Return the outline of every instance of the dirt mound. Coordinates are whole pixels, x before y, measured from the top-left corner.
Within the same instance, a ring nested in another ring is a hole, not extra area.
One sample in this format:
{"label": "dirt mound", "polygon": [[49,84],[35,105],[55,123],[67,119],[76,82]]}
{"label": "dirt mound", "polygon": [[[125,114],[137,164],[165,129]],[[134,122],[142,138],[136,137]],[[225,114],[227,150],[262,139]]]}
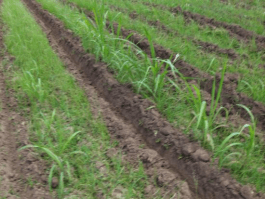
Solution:
{"label": "dirt mound", "polygon": [[[219,171],[216,166],[210,163],[211,154],[202,149],[197,143],[190,142],[179,130],[175,129],[166,121],[165,121],[155,109],[148,110],[148,107],[153,106],[151,102],[133,93],[130,88],[119,84],[108,71],[105,63],[96,63],[94,56],[86,53],[80,46],[82,46],[80,40],[74,36],[71,32],[65,29],[61,22],[47,12],[42,9],[41,6],[34,1],[28,0],[23,0],[34,14],[51,30],[50,34],[56,39],[58,44],[68,56],[71,62],[75,63],[77,68],[84,76],[90,80],[92,84],[106,101],[114,108],[123,120],[132,125],[140,137],[141,141],[145,141],[148,148],[140,151],[137,146],[137,142],[129,137],[124,144],[124,150],[134,151],[135,154],[139,154],[140,159],[144,162],[147,168],[155,165],[158,159],[158,154],[169,163],[164,164],[160,161],[159,165],[164,165],[165,170],[161,168],[156,179],[158,185],[162,186],[168,183],[174,186],[179,183],[178,179],[185,179],[188,184],[184,183],[181,187],[183,198],[196,198],[196,193],[202,198],[216,198],[220,199],[225,198],[261,198],[260,194],[255,194],[247,187],[241,185],[231,178],[229,174],[224,171]],[[162,55],[168,55],[167,52],[157,51]],[[145,191],[150,191],[154,187],[147,187]],[[171,170],[167,170],[168,166]],[[144,42],[143,47],[146,47]],[[161,141],[157,142],[158,138]]]}
{"label": "dirt mound", "polygon": [[207,42],[205,42],[197,40],[193,40],[194,43],[198,45],[204,50],[208,52],[213,53],[227,55],[230,59],[234,60],[238,58],[240,56],[232,49],[223,49],[221,48],[217,45]]}

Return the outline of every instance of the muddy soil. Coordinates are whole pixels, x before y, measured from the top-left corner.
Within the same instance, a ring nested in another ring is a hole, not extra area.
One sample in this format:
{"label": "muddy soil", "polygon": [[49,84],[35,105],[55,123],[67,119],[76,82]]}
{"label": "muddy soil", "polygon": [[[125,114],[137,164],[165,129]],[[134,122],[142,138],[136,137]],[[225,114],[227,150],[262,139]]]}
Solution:
{"label": "muddy soil", "polygon": [[[47,184],[48,176],[46,172],[47,167],[46,163],[39,158],[37,154],[30,150],[24,150],[19,153],[18,149],[26,145],[30,144],[28,131],[28,122],[22,115],[22,113],[17,112],[17,102],[14,96],[14,92],[6,86],[6,78],[2,70],[12,69],[12,61],[14,58],[9,56],[8,54],[4,52],[3,39],[3,33],[0,29],[0,50],[1,48],[0,57],[0,198],[8,198],[13,199],[17,198],[28,199],[48,199],[55,198],[49,191]],[[3,1],[0,0],[0,6]],[[3,61],[6,63],[3,67]],[[2,22],[0,26],[2,28]]]}
{"label": "muddy soil", "polygon": [[[157,176],[151,172],[149,175],[154,177],[159,186],[165,186],[167,183],[176,187],[180,188],[181,198],[207,198],[211,199],[234,198],[262,198],[261,194],[254,193],[248,186],[242,186],[234,180],[226,170],[218,170],[215,163],[211,165],[210,160],[211,154],[202,149],[198,144],[192,142],[178,130],[173,128],[168,122],[161,117],[157,110],[147,108],[154,105],[150,101],[143,99],[139,95],[135,95],[130,88],[125,85],[120,85],[107,70],[107,65],[103,63],[96,63],[94,56],[85,52],[79,39],[75,37],[73,33],[65,28],[61,22],[47,12],[43,10],[39,4],[31,0],[23,0],[28,7],[34,14],[45,26],[50,31],[49,35],[53,37],[59,47],[57,51],[60,47],[64,52],[65,56],[63,60],[67,63],[67,60],[73,62],[73,68],[68,68],[81,78],[80,84],[89,85],[93,86],[99,94],[99,98],[105,101],[99,101],[101,110],[108,110],[104,118],[113,137],[120,139],[123,151],[127,152],[127,160],[132,159],[136,162],[139,157],[147,169],[147,174],[149,168],[155,170],[159,169],[162,173]],[[140,143],[144,143],[146,147],[143,150],[138,147]],[[188,183],[183,186],[178,185],[181,180]],[[154,187],[147,187],[145,191],[149,192]],[[109,155],[114,154],[110,150]],[[131,155],[136,158],[130,158]]]}

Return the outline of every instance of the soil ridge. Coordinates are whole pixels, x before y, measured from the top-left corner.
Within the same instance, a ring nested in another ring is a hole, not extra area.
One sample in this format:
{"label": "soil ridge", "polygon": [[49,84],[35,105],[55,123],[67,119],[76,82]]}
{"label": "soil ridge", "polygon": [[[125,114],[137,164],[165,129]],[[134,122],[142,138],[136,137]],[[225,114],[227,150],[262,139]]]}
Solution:
{"label": "soil ridge", "polygon": [[[242,108],[236,105],[238,104],[242,104],[248,107],[252,112],[255,117],[258,121],[257,125],[261,130],[265,130],[265,105],[262,103],[254,100],[246,95],[247,94],[237,92],[237,84],[238,86],[239,75],[235,74],[226,73],[224,79],[220,105],[224,107],[228,110],[230,115],[235,115],[239,114],[243,121],[251,121],[249,114]],[[180,59],[178,59],[174,64],[174,58],[176,54],[169,50],[157,44],[153,44],[155,51],[157,57],[163,59],[169,59],[173,55],[174,55],[171,61],[173,62],[175,67],[186,77],[192,77],[193,79],[188,81],[192,82],[196,82],[204,92],[207,102],[207,100],[212,93],[212,86],[215,79],[217,83],[216,86],[219,87],[219,83],[221,79],[221,75],[222,74],[218,73],[214,76],[209,75],[209,74],[199,70],[198,68]],[[126,39],[130,35],[129,40],[135,44],[140,48],[151,58],[151,54],[150,45],[148,39],[142,36],[134,30],[128,30],[124,28],[119,26],[116,22],[111,22],[107,21],[106,25],[109,30],[110,31],[114,30],[115,35],[120,27],[119,33]],[[71,3],[72,6],[81,10],[81,11],[86,13],[89,18],[94,19],[94,15],[92,12],[82,9],[75,5],[76,4]],[[207,103],[208,109],[210,108],[210,103]],[[215,95],[217,95],[218,89],[216,89]]]}
{"label": "soil ridge", "polygon": [[[256,194],[247,186],[243,186],[236,182],[225,170],[219,171],[210,161],[210,154],[199,146],[198,143],[190,142],[188,138],[184,135],[179,130],[175,129],[165,120],[161,116],[155,109],[148,110],[148,107],[153,106],[151,102],[136,95],[127,87],[118,83],[107,70],[106,64],[102,63],[96,63],[95,58],[91,55],[86,53],[82,47],[80,40],[73,35],[71,31],[65,29],[63,25],[50,14],[42,9],[40,5],[34,1],[28,0],[23,0],[34,13],[52,30],[51,34],[58,38],[58,42],[68,54],[70,59],[80,67],[82,71],[90,80],[92,85],[96,87],[101,94],[119,113],[126,121],[130,121],[142,136],[149,147],[155,150],[168,161],[172,169],[181,175],[182,179],[186,179],[192,191],[198,193],[201,198],[219,198],[217,199],[228,198],[242,199],[245,198],[262,198],[261,194]],[[160,142],[155,141],[160,138]]]}

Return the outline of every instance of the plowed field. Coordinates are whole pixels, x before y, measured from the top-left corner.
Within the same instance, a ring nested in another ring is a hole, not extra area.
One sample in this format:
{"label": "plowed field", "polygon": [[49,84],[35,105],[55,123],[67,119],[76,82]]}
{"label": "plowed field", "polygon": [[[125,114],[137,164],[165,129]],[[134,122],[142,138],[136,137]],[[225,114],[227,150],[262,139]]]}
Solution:
{"label": "plowed field", "polygon": [[0,198],[161,198],[184,199],[265,199],[265,58],[264,3],[257,1],[205,1],[141,0],[128,1],[124,0],[95,1],[79,0],[0,0],[0,179]]}

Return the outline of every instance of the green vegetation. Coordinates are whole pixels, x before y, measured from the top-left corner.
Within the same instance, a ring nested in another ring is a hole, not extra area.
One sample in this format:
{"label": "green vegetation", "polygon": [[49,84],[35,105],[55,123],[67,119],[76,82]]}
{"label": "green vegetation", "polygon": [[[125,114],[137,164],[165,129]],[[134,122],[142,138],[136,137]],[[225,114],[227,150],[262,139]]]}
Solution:
{"label": "green vegetation", "polygon": [[[229,36],[228,32],[222,29],[211,30],[210,28],[203,28],[194,22],[187,24],[183,16],[181,15],[175,17],[168,11],[164,10],[163,12],[159,9],[128,1],[123,1],[119,0],[115,1],[109,0],[105,8],[107,11],[106,18],[110,21],[117,21],[123,28],[135,30],[141,34],[146,35],[145,29],[148,29],[148,32],[152,38],[153,42],[169,49],[173,52],[178,53],[182,59],[203,71],[213,74],[220,72],[220,68],[229,60],[225,56],[221,56],[209,53],[202,52],[199,46],[195,45],[192,40],[194,39],[214,43],[221,47],[235,50],[240,56],[237,61],[228,62],[227,72],[232,73],[240,74],[240,79],[237,91],[245,93],[255,100],[265,103],[265,81],[263,63],[263,52],[256,52],[257,48],[255,42],[248,44],[240,43]],[[178,32],[179,36],[168,34],[152,26],[148,25],[147,20],[158,20],[167,27]],[[72,0],[68,0],[68,2],[72,2],[79,6],[88,10],[93,11],[94,7],[94,1]],[[138,18],[133,20],[129,17],[130,11],[135,11],[146,19]],[[110,9],[111,5],[128,11],[121,12]],[[259,78],[259,82],[255,80]]]}
{"label": "green vegetation", "polygon": [[181,6],[185,10],[207,16],[216,20],[223,21],[229,23],[234,23],[239,25],[248,30],[253,31],[261,35],[265,35],[264,27],[263,22],[265,18],[264,11],[264,7],[260,5],[264,4],[264,2],[257,0],[251,2],[255,2],[257,6],[252,9],[245,9],[235,4],[227,4],[227,5],[223,3],[219,0],[208,0],[204,1],[196,0],[181,0],[177,1],[171,0],[138,0],[138,2],[147,2],[166,6],[171,7]]}
{"label": "green vegetation", "polygon": [[[24,112],[30,123],[31,140],[34,145],[26,147],[35,147],[51,165],[49,183],[53,176],[59,180],[58,194],[60,198],[72,197],[81,198],[95,198],[97,193],[101,192],[105,197],[110,197],[113,190],[119,186],[123,187],[123,196],[126,198],[143,198],[144,189],[147,184],[147,178],[144,173],[143,167],[140,165],[138,169],[133,168],[129,165],[122,164],[119,156],[108,159],[105,154],[107,150],[116,146],[115,144],[111,143],[107,130],[100,117],[97,119],[93,118],[87,98],[84,93],[79,87],[72,76],[66,72],[64,66],[51,48],[46,37],[40,28],[19,0],[4,0],[1,10],[1,14],[6,28],[4,40],[8,52],[16,58],[10,70],[5,72],[10,77],[9,86],[13,88],[16,92],[16,96],[19,102],[19,106],[20,112],[30,107],[30,113]],[[98,162],[102,164],[106,173],[102,173],[97,167]]]}
{"label": "green vegetation", "polygon": [[[55,0],[37,0],[46,9],[64,22],[65,26],[70,29],[81,38],[85,50],[95,55],[97,59],[106,62],[114,72],[116,78],[122,83],[129,83],[133,85],[134,91],[153,101],[162,114],[175,126],[184,129],[185,133],[193,134],[203,147],[213,152],[213,160],[219,157],[219,166],[230,168],[235,178],[244,184],[251,183],[260,191],[265,191],[265,180],[264,143],[260,140],[254,138],[257,134],[256,121],[248,107],[239,104],[251,118],[251,123],[237,128],[229,124],[228,117],[229,110],[219,106],[225,72],[235,72],[244,75],[238,89],[244,91],[255,99],[265,102],[264,82],[263,71],[258,66],[261,62],[261,55],[251,50],[256,49],[255,44],[250,47],[231,39],[226,31],[202,28],[195,23],[187,24],[182,16],[172,16],[169,11],[162,15],[158,9],[127,1],[108,1],[107,5],[98,1],[68,0],[94,12],[95,21],[87,18],[85,14]],[[31,148],[40,153],[50,164],[48,184],[51,188],[53,178],[57,178],[59,183],[57,191],[60,198],[70,197],[83,198],[95,198],[97,193],[102,193],[105,197],[110,197],[114,189],[121,185],[124,198],[144,198],[144,189],[148,183],[141,163],[137,169],[133,168],[129,165],[122,164],[119,156],[109,159],[105,154],[107,150],[117,146],[111,141],[101,117],[95,119],[91,112],[89,103],[83,91],[79,87],[72,76],[67,73],[63,65],[51,48],[45,35],[37,24],[19,0],[5,0],[1,9],[1,16],[6,26],[4,41],[8,52],[16,58],[10,70],[5,72],[10,77],[9,86],[15,90],[20,109],[30,121],[30,128],[32,145],[26,146],[20,149]],[[169,60],[161,60],[156,58],[153,43],[157,43],[170,49],[180,54],[181,58],[203,70],[213,74],[218,71],[222,71],[221,82],[218,87],[213,83],[212,95],[209,114],[206,109],[207,105],[199,88],[195,85],[190,85]],[[243,66],[237,66],[238,62],[226,66],[227,58],[201,52],[188,37],[201,40],[213,42],[224,48],[234,48],[242,57],[245,53],[249,55],[248,61],[239,62]],[[205,9],[205,2],[193,1],[192,5],[187,1],[177,1],[185,9],[200,13],[205,10],[203,14],[215,16],[217,20],[228,20],[222,12],[228,12],[230,8],[234,11],[229,20],[240,23],[236,20],[241,10],[230,5],[226,6],[215,0],[208,4],[210,9]],[[112,33],[105,29],[107,20],[119,22],[120,26],[136,30],[147,38],[150,44],[151,59],[134,44],[116,34]],[[147,20],[158,19],[169,28],[179,32],[180,38],[147,25]],[[123,9],[133,9],[137,7],[137,13],[147,19],[138,18],[131,23],[132,19],[126,14],[111,10],[107,7],[112,4]],[[259,10],[246,11],[247,20],[245,24],[261,35],[263,30],[258,22],[249,25],[250,21],[255,20]],[[153,2],[175,7],[177,2],[157,0]],[[249,62],[255,65],[251,72],[248,66]],[[215,11],[221,4],[225,10]],[[34,182],[28,178],[29,185],[33,186]],[[98,167],[98,163],[104,169],[103,173]],[[165,144],[166,150],[171,147]],[[225,113],[225,117],[221,117],[221,113]],[[162,140],[156,139],[157,144]],[[29,116],[27,110],[30,105]],[[171,78],[167,76],[170,71]],[[260,77],[260,82],[255,81]]]}
{"label": "green vegetation", "polygon": [[244,8],[248,10],[253,10],[255,9],[260,11],[261,12],[265,10],[265,2],[262,0],[253,0],[249,1],[233,0],[227,0],[227,4],[229,5],[230,4],[236,7],[236,8],[240,7],[238,8]]}
{"label": "green vegetation", "polygon": [[[66,27],[74,31],[82,40],[84,48],[89,52],[95,54],[97,58],[101,58],[104,62],[108,63],[110,68],[115,71],[116,78],[123,83],[128,82],[133,84],[135,91],[152,100],[157,103],[157,108],[176,126],[185,128],[190,126],[186,133],[192,132],[198,140],[200,140],[205,147],[211,149],[220,159],[220,166],[225,166],[231,168],[232,172],[239,181],[243,183],[251,183],[255,185],[258,190],[264,190],[264,174],[259,168],[264,168],[264,156],[262,153],[264,144],[259,140],[254,139],[256,128],[256,122],[253,118],[252,124],[243,126],[238,129],[229,128],[227,123],[220,122],[220,110],[216,105],[221,94],[222,85],[218,88],[212,87],[218,91],[218,95],[212,98],[212,118],[207,118],[205,112],[206,103],[200,97],[200,92],[197,88],[196,94],[194,95],[192,88],[196,89],[194,86],[185,84],[177,84],[175,79],[170,79],[166,76],[169,68],[176,79],[177,74],[181,76],[169,60],[157,60],[153,52],[151,62],[139,48],[126,40],[122,39],[117,35],[110,33],[105,29],[106,19],[111,16],[119,21],[122,26],[124,22],[130,25],[134,25],[128,23],[126,15],[120,17],[105,10],[104,4],[99,5],[97,1],[79,1],[87,8],[89,4],[95,15],[95,22],[89,19],[83,14],[74,9],[55,0],[37,0],[42,4],[43,8],[47,10],[63,21]],[[160,40],[165,41],[167,37],[154,37],[153,30],[146,27],[141,32],[148,38],[151,43]],[[200,57],[190,51],[189,53],[198,61]],[[163,66],[163,73],[158,73],[160,72]],[[248,108],[243,106],[248,113]],[[195,112],[195,117],[190,113]],[[185,48],[186,43],[181,46]],[[163,61],[166,65],[162,66]],[[153,50],[151,44],[151,52]],[[246,134],[246,129],[249,129]],[[192,100],[193,96],[195,100]]]}

